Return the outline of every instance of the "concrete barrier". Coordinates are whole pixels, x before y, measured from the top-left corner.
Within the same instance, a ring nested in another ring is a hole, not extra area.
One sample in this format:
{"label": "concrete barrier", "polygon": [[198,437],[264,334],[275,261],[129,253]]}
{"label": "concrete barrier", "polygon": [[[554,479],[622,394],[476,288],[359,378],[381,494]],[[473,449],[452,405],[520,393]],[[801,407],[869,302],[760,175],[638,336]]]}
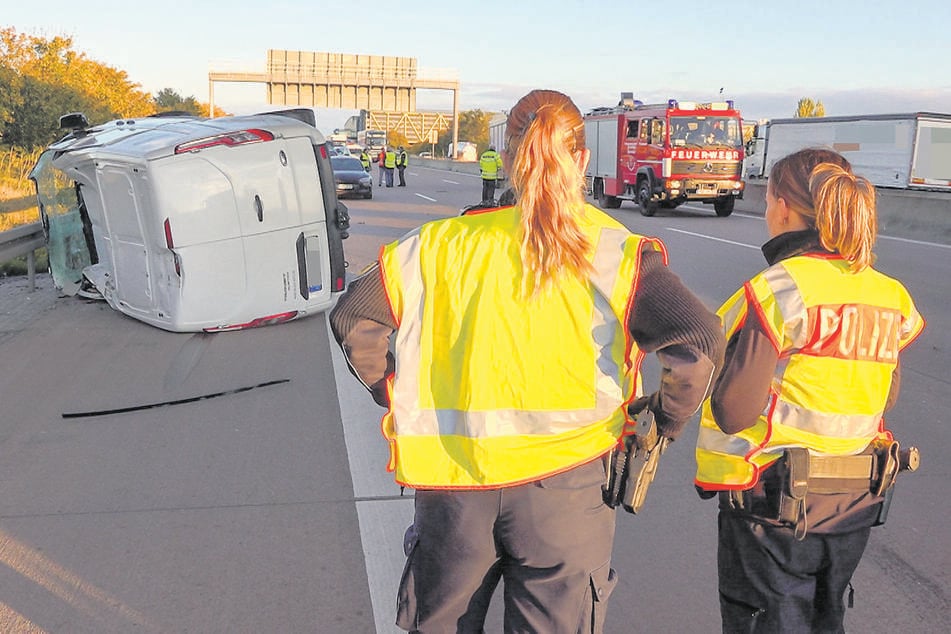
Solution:
{"label": "concrete barrier", "polygon": [[[879,232],[884,235],[947,244],[951,244],[951,192],[940,192],[909,190],[899,190],[880,187],[877,190],[877,209],[879,224]],[[765,200],[766,180],[762,181],[747,181],[743,200],[737,201],[735,210],[761,215],[765,213],[766,204]]]}
{"label": "concrete barrier", "polygon": [[[883,235],[947,244],[951,244],[951,192],[940,192],[909,190],[900,190],[878,187],[877,192],[877,207],[879,222],[879,230]],[[742,212],[763,215],[766,207],[765,196],[766,180],[747,180],[744,198],[736,203],[735,209]],[[423,159],[414,156],[411,160],[422,166],[475,175],[480,173],[478,162],[464,162],[445,159]]]}

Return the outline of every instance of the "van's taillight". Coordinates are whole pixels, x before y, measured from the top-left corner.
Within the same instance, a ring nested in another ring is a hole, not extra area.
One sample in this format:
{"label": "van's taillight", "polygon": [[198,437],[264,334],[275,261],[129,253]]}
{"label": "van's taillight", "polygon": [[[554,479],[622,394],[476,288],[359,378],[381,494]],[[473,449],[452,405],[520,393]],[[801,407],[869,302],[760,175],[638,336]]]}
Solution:
{"label": "van's taillight", "polygon": [[170,225],[170,221],[167,217],[164,222],[164,230],[167,248],[171,250],[174,248],[174,244]]}
{"label": "van's taillight", "polygon": [[320,154],[322,159],[327,159],[328,157],[328,152],[326,146],[322,143],[319,147]]}
{"label": "van's taillight", "polygon": [[170,221],[167,217],[164,223],[164,230],[167,248],[172,252],[175,271],[178,276],[181,277],[181,263],[179,255],[174,250],[174,243],[170,223]]}
{"label": "van's taillight", "polygon": [[292,320],[298,315],[298,311],[290,311],[269,316],[257,318],[249,322],[242,324],[236,324],[223,326],[204,328],[204,332],[212,333],[247,329],[282,323]]}
{"label": "van's taillight", "polygon": [[340,291],[344,290],[345,282],[344,278],[342,277],[336,277],[334,286],[336,291]]}
{"label": "van's taillight", "polygon": [[247,129],[204,138],[177,145],[175,149],[175,154],[190,152],[217,146],[234,146],[253,143],[270,141],[274,139],[273,134],[265,130],[257,129]]}

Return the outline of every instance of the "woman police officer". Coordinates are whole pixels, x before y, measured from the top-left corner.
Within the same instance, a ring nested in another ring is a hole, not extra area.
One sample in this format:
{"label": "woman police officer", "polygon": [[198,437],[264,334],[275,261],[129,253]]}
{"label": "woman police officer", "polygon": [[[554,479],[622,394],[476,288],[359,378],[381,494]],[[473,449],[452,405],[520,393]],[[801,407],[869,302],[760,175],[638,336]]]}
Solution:
{"label": "woman police officer", "polygon": [[[555,91],[536,90],[523,97],[509,113],[504,158],[519,205],[430,222],[383,248],[377,264],[352,283],[330,316],[331,326],[355,373],[387,410],[382,429],[391,446],[390,466],[399,485],[415,488],[415,519],[404,540],[408,558],[399,591],[398,626],[416,632],[481,632],[490,598],[500,579],[504,582],[506,631],[601,632],[607,600],[617,578],[610,566],[615,514],[602,500],[606,457],[632,425],[626,407],[640,395],[639,365],[645,353],[655,352],[662,367],[661,387],[649,400],[662,434],[674,437],[703,401],[722,356],[723,340],[718,321],[667,267],[664,246],[657,240],[640,237],[584,201],[583,177],[588,157],[581,114],[568,97]],[[390,336],[396,331],[395,355],[389,352]]]}
{"label": "woman police officer", "polygon": [[[718,567],[723,632],[842,632],[844,612],[843,597],[884,501],[874,490],[871,453],[892,441],[884,428],[883,413],[898,398],[899,354],[922,330],[924,323],[904,286],[872,268],[876,223],[874,186],[853,173],[847,160],[833,150],[804,149],[779,160],[770,171],[766,196],[766,223],[770,239],[762,249],[770,266],[743,285],[720,309],[727,340],[726,361],[709,400],[703,407],[697,449],[697,486],[703,497],[720,496]],[[822,481],[795,474],[817,473],[820,467],[836,477]]]}

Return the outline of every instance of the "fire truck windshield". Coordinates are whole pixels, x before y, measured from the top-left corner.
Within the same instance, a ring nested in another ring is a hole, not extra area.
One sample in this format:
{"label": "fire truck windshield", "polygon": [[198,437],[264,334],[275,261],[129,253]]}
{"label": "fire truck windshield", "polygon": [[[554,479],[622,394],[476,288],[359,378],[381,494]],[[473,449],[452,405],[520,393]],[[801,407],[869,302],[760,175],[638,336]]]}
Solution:
{"label": "fire truck windshield", "polygon": [[671,116],[670,121],[670,142],[672,146],[712,146],[736,149],[742,147],[743,142],[740,122],[737,118],[729,117],[705,116]]}

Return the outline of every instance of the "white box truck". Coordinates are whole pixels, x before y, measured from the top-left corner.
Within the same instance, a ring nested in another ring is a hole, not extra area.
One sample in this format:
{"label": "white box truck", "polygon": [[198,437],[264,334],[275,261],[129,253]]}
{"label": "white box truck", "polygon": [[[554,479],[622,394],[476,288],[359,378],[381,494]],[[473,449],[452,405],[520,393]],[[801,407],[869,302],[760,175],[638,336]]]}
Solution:
{"label": "white box truck", "polygon": [[342,243],[349,227],[348,209],[337,201],[327,143],[314,125],[312,110],[298,110],[210,119],[176,115],[117,120],[90,128],[81,114],[63,116],[61,126],[73,130],[43,153],[33,171],[54,284],[66,294],[100,295],[117,311],[172,332],[235,330],[286,321],[329,308],[345,286],[345,263]]}
{"label": "white box truck", "polygon": [[757,161],[755,170],[763,172],[746,175],[756,177],[767,177],[773,164],[784,156],[806,147],[827,147],[837,150],[850,161],[856,173],[866,177],[876,186],[904,189],[951,190],[951,114],[919,113],[775,119],[760,127],[762,138],[757,140],[757,151],[763,151],[762,162]]}

